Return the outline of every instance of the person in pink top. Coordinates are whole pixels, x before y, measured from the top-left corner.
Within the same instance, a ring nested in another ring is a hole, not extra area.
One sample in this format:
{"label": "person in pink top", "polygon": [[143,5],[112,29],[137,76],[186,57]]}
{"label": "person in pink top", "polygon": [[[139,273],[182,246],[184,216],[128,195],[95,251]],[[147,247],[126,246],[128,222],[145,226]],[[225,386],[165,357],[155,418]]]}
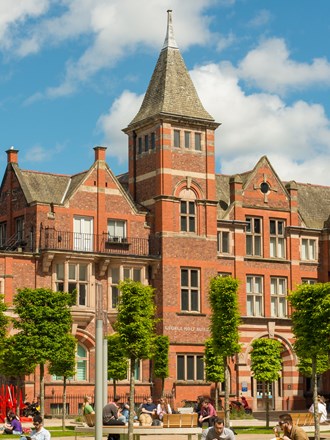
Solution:
{"label": "person in pink top", "polygon": [[208,426],[212,426],[213,425],[213,421],[217,414],[215,409],[208,399],[205,399],[202,403],[201,409],[199,415],[199,426],[201,426],[205,423],[209,424],[208,425]]}

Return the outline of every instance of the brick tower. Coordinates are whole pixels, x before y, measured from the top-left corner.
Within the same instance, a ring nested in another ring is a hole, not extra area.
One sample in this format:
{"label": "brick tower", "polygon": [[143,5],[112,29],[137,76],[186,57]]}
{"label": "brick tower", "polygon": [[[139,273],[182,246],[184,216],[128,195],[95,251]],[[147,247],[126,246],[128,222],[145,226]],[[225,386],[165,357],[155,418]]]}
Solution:
{"label": "brick tower", "polygon": [[[176,357],[178,344],[200,342],[199,353],[203,348],[204,341],[208,334],[208,307],[206,298],[210,278],[216,274],[216,262],[217,208],[215,174],[214,131],[219,125],[204,108],[198,96],[173,35],[172,18],[172,11],[169,10],[166,38],[140,109],[135,117],[124,131],[129,137],[129,190],[134,200],[149,210],[149,223],[152,231],[161,238],[162,246],[160,263],[153,272],[153,282],[156,289],[156,300],[161,321],[158,331],[169,336],[171,344],[171,355]],[[197,371],[198,359],[193,359]],[[173,365],[177,364],[177,360],[173,358]],[[198,332],[196,341],[196,328]]]}

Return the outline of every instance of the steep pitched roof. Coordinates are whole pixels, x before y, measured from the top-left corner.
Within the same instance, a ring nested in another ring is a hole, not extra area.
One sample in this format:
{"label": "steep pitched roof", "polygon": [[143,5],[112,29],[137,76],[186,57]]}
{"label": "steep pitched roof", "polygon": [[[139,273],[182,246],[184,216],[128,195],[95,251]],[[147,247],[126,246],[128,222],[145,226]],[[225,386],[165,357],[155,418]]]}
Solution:
{"label": "steep pitched roof", "polygon": [[178,116],[192,118],[214,122],[214,118],[205,110],[197,94],[196,90],[188,72],[183,59],[174,38],[172,24],[172,11],[168,11],[168,21],[167,32],[164,45],[161,51],[154,71],[144,98],[143,102],[139,111],[128,127],[138,124],[147,119],[162,115]]}
{"label": "steep pitched roof", "polygon": [[59,175],[19,169],[18,164],[12,164],[13,168],[18,179],[27,201],[27,203],[37,202],[42,203],[51,203],[60,204],[65,193],[70,183],[71,177],[66,175]]}
{"label": "steep pitched roof", "polygon": [[327,221],[330,217],[330,187],[316,185],[297,183],[299,212],[306,226],[310,228],[322,229]]}
{"label": "steep pitched roof", "polygon": [[[330,227],[330,187],[318,185],[299,183],[293,183],[296,185],[298,193],[298,211],[305,227],[313,229],[321,229],[325,227]],[[218,203],[218,220],[226,219],[230,209],[230,178],[233,176],[218,174],[216,176],[216,187]],[[243,188],[246,185],[253,174],[255,167],[254,169],[237,175],[242,180]],[[280,183],[284,186],[289,182],[281,181],[278,177]],[[257,164],[264,160],[269,160],[265,157],[262,157]]]}

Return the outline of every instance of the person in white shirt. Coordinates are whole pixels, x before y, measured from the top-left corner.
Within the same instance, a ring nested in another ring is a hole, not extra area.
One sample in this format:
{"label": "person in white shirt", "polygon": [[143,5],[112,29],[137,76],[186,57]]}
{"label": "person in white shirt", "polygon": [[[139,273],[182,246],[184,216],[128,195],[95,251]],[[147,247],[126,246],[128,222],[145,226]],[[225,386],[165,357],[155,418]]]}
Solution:
{"label": "person in white shirt", "polygon": [[159,420],[162,420],[165,413],[166,414],[172,414],[172,411],[170,406],[166,398],[164,397],[160,399],[156,410]]}
{"label": "person in white shirt", "polygon": [[49,440],[51,439],[51,435],[49,431],[43,427],[43,421],[41,416],[36,414],[33,418],[33,422],[34,428],[29,435],[23,436],[20,437],[20,440]]}
{"label": "person in white shirt", "polygon": [[[324,423],[327,422],[327,417],[328,417],[327,413],[326,404],[324,400],[323,396],[318,396],[318,406],[317,411],[319,415],[320,413],[320,423]],[[309,409],[309,412],[314,413],[314,405],[313,403]]]}

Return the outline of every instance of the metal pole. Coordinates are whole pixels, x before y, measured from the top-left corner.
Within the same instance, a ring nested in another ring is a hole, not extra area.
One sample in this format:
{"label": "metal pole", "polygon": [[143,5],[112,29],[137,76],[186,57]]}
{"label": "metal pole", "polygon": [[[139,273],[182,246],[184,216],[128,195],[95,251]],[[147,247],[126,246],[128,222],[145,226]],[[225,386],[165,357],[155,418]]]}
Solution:
{"label": "metal pole", "polygon": [[95,340],[96,344],[95,351],[95,440],[102,440],[102,430],[103,422],[102,418],[103,406],[103,341],[103,308],[102,287],[99,283],[96,286],[96,319]]}
{"label": "metal pole", "polygon": [[103,408],[108,402],[108,341],[106,335],[105,335],[103,339]]}

